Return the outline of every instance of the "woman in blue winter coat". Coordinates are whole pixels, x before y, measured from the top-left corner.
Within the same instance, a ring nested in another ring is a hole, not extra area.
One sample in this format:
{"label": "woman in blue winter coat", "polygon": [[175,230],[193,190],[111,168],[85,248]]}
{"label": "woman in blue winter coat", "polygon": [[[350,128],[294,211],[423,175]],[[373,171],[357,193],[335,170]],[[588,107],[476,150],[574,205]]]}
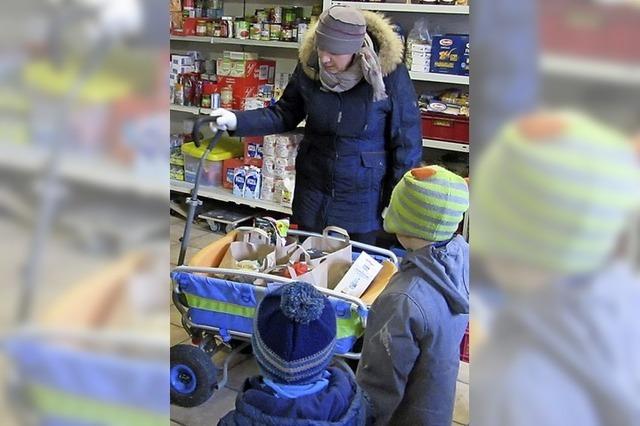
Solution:
{"label": "woman in blue winter coat", "polygon": [[371,424],[370,409],[349,368],[328,367],[332,359],[336,342],[336,313],[330,301],[311,285],[303,282],[295,282],[280,287],[266,295],[257,308],[252,336],[252,344],[261,375],[247,379],[236,400],[235,410],[229,413],[219,421],[219,426],[321,426],[326,425],[363,426]]}
{"label": "woman in blue winter coat", "polygon": [[407,171],[420,161],[422,148],[419,110],[415,91],[406,68],[402,63],[403,45],[387,20],[380,15],[344,6],[334,6],[321,14],[317,25],[310,28],[299,51],[299,62],[280,100],[270,107],[253,111],[233,112],[222,109],[213,110],[212,115],[219,116],[214,126],[219,129],[233,131],[239,136],[265,135],[291,131],[306,119],[304,135],[296,161],[296,184],[294,196],[292,221],[303,229],[317,232],[329,225],[338,225],[349,231],[354,240],[372,243],[382,224],[381,213],[389,200],[391,190]]}

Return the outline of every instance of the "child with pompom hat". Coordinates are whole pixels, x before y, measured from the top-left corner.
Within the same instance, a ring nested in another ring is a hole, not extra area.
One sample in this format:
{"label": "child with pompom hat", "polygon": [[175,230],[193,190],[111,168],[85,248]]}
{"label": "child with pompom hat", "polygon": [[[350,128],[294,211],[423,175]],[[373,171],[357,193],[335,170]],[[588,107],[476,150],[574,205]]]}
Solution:
{"label": "child with pompom hat", "polygon": [[295,282],[283,286],[267,294],[257,307],[251,343],[262,375],[247,379],[236,401],[236,409],[227,414],[218,425],[368,425],[365,399],[351,372],[346,369],[328,366],[332,359],[336,342],[336,314],[329,300],[309,283]]}

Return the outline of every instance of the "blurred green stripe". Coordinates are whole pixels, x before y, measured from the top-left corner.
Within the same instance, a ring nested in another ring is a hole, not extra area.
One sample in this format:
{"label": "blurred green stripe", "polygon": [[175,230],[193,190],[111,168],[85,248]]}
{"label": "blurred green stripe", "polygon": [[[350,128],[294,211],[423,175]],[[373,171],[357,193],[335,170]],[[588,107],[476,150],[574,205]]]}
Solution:
{"label": "blurred green stripe", "polygon": [[[169,423],[169,415],[160,415],[134,408],[92,400],[84,397],[61,392],[38,385],[33,384],[28,386],[28,392],[36,408],[45,415],[79,421],[94,422],[99,425],[120,426],[126,425],[137,426],[155,426]],[[123,388],[127,383],[123,383]]]}

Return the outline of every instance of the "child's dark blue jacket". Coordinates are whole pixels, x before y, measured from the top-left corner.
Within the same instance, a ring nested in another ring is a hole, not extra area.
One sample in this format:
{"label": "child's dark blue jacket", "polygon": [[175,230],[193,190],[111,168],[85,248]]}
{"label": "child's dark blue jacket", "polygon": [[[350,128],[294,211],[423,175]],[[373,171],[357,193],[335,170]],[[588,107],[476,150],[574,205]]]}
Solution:
{"label": "child's dark blue jacket", "polygon": [[331,376],[327,387],[323,390],[314,394],[292,399],[276,397],[275,392],[263,383],[260,377],[253,377],[246,380],[242,391],[237,397],[235,410],[227,414],[217,425],[228,426],[234,425],[241,426],[322,426],[337,425],[358,426],[367,424],[367,405],[363,393],[358,387],[352,374],[341,369],[330,367],[328,370]]}

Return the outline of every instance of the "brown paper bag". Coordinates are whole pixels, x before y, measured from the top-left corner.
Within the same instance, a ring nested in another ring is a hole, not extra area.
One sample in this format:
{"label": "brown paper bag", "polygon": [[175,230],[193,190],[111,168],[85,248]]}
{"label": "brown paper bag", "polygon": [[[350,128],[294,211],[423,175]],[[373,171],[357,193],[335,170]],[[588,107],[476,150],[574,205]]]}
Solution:
{"label": "brown paper bag", "polygon": [[[319,260],[313,264],[307,251],[301,246],[297,246],[296,250],[291,254],[288,264],[288,268],[289,274],[293,280],[307,282],[318,287],[327,288],[328,268],[328,263],[326,257]],[[302,258],[312,268],[307,272],[298,276],[293,268],[293,264]]]}
{"label": "brown paper bag", "polygon": [[269,234],[265,231],[259,228],[251,227],[240,227],[236,228],[237,236],[235,241],[241,241],[248,242],[256,244],[261,244],[270,245],[270,238]]}
{"label": "brown paper bag", "polygon": [[[284,238],[280,237],[276,237],[275,251],[276,253],[276,265],[285,265],[288,261],[290,256],[296,249],[298,245],[297,238],[291,236]],[[239,234],[237,241],[242,241],[260,244],[270,244],[271,239],[268,233],[262,229],[258,228],[241,227],[236,229]]]}
{"label": "brown paper bag", "polygon": [[298,240],[294,237],[291,236],[283,238],[279,236],[276,241],[276,265],[282,265],[287,264],[291,256],[298,246]]}
{"label": "brown paper bag", "polygon": [[240,266],[238,262],[247,261],[258,261],[259,265],[256,269],[248,268],[257,272],[261,272],[273,268],[276,262],[275,246],[264,244],[257,244],[241,241],[235,241],[230,244],[226,254],[220,264],[220,268],[235,269],[248,269]]}
{"label": "brown paper bag", "polygon": [[[322,236],[317,236],[308,237],[301,245],[305,250],[314,249],[326,253],[325,256],[311,260],[311,264],[317,264],[322,260],[326,259],[328,271],[328,288],[333,289],[343,277],[352,264],[352,249],[349,236],[346,230],[333,226],[329,226],[323,230]],[[343,236],[343,240],[337,240],[328,237],[329,232],[334,232]]]}

